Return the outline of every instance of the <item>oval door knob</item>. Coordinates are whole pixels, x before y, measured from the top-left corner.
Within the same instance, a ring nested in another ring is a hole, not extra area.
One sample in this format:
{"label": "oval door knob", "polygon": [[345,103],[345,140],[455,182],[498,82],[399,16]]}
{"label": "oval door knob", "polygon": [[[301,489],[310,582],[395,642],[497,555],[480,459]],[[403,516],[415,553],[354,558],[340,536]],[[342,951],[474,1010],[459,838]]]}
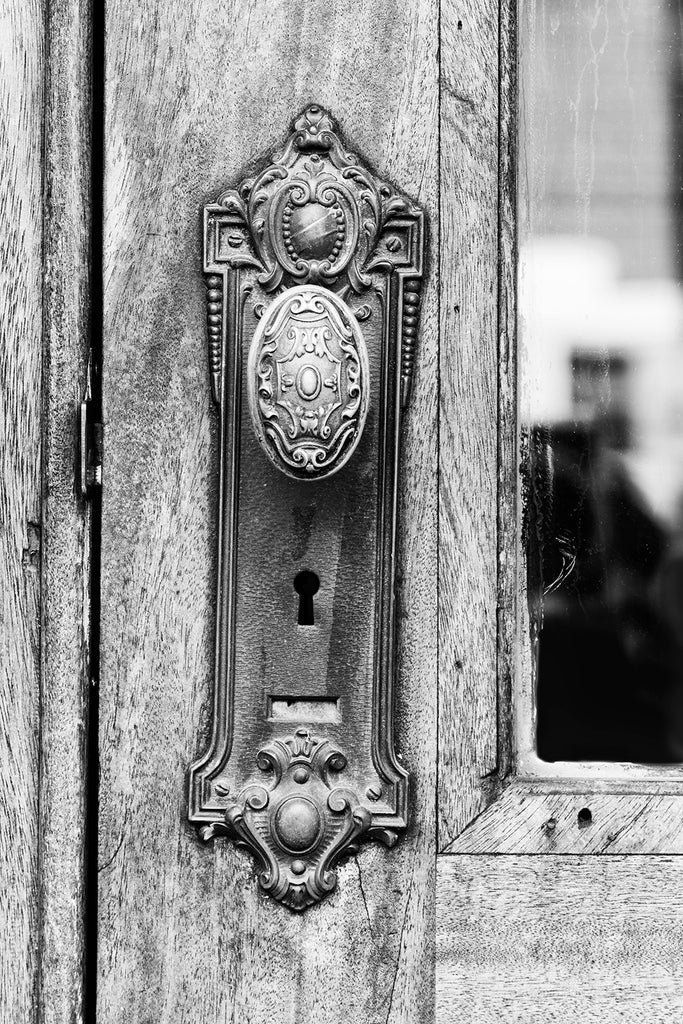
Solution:
{"label": "oval door knob", "polygon": [[367,349],[358,321],[346,303],[333,292],[315,285],[300,285],[288,289],[274,299],[264,313],[254,335],[248,358],[248,401],[255,433],[263,450],[276,467],[289,476],[311,480],[327,477],[339,470],[351,456],[360,441],[368,410],[369,376]]}

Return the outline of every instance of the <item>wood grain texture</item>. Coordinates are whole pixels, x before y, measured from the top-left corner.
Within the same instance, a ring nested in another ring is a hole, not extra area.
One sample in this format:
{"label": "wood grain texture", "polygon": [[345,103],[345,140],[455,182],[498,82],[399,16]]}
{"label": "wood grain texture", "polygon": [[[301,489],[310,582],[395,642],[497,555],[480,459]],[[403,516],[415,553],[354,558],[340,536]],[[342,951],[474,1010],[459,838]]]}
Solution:
{"label": "wood grain texture", "polygon": [[[515,780],[500,797],[482,812],[449,846],[448,853],[549,854],[571,853],[582,854],[683,854],[683,795],[679,792],[629,792],[627,783],[621,792],[580,787],[576,782],[563,787],[559,782],[543,783]],[[586,810],[590,811],[590,819],[582,822],[578,815]]]}
{"label": "wood grain texture", "polygon": [[396,8],[376,2],[202,3],[197,0],[128,5],[116,0],[107,9],[104,380],[106,469],[104,485],[101,713],[101,840],[98,1022],[284,1024],[305,1021],[365,1023],[432,1021],[435,713],[435,578],[437,334],[436,275],[432,266],[424,298],[416,385],[404,437],[399,605],[399,667],[397,746],[414,778],[412,828],[392,852],[371,845],[340,870],[339,888],[329,900],[298,917],[258,894],[251,858],[224,842],[204,847],[187,824],[186,767],[205,746],[211,710],[216,550],[217,419],[210,400],[204,321],[205,288],[200,273],[200,208],[278,146],[293,116],[314,100],[331,109],[345,135],[376,169],[425,206],[434,226],[437,214],[437,4],[413,1]]}
{"label": "wood grain texture", "polygon": [[498,3],[489,0],[468,5],[443,4],[441,50],[441,310],[439,500],[439,849],[443,848],[481,810],[491,795],[486,781],[497,765],[497,493],[498,173]]}
{"label": "wood grain texture", "polygon": [[650,1024],[669,1024],[683,1013],[683,938],[681,901],[671,897],[683,888],[683,858],[616,857],[592,858],[554,856],[541,858],[441,856],[438,864],[437,933],[437,1021],[441,1024],[500,1024],[618,1024],[646,1021]]}
{"label": "wood grain texture", "polygon": [[0,571],[2,575],[0,602],[0,1017],[9,1024],[24,1024],[34,1020],[39,935],[38,840],[40,641],[41,462],[40,425],[41,394],[42,240],[42,183],[41,138],[43,111],[43,6],[40,0],[17,0],[3,5],[0,27],[0,110],[5,135],[0,150],[0,452]]}
{"label": "wood grain texture", "polygon": [[46,43],[45,140],[44,298],[43,503],[40,830],[42,937],[39,992],[40,1021],[46,1024],[74,1024],[82,1020],[85,899],[84,885],[86,764],[85,755],[89,668],[89,514],[76,489],[76,409],[85,389],[89,327],[90,127],[90,42],[89,3],[79,0],[61,0],[50,4]]}

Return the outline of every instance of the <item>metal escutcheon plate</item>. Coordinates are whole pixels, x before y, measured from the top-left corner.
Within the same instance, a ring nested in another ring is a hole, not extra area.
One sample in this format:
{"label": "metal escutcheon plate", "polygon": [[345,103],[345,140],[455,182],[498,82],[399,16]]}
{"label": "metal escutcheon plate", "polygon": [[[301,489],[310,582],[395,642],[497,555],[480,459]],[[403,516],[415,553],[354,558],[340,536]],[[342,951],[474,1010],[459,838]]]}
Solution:
{"label": "metal escutcheon plate", "polygon": [[264,313],[254,335],[249,354],[247,374],[249,406],[255,433],[263,450],[276,467],[292,478],[313,480],[328,477],[340,469],[352,455],[361,438],[368,408],[369,378],[367,349],[360,327],[352,311],[338,295],[316,284],[291,287],[277,296]]}

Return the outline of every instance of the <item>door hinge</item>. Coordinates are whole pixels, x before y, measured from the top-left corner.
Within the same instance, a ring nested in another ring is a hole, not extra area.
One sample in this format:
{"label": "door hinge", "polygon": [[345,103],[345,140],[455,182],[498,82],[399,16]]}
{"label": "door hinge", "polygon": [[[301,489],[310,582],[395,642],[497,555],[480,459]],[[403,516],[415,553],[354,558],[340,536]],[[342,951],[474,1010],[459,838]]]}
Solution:
{"label": "door hinge", "polygon": [[79,406],[79,480],[81,496],[86,499],[90,498],[102,485],[103,426],[95,414],[95,407],[92,397],[90,365],[88,371],[88,377],[85,395]]}

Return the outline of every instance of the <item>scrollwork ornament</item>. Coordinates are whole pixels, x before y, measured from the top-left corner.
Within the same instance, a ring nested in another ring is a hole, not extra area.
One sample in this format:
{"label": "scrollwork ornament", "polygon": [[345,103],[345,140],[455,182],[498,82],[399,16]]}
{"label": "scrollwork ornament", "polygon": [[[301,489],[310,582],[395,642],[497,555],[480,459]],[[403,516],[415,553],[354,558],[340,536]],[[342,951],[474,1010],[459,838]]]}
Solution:
{"label": "scrollwork ornament", "polygon": [[310,283],[332,287],[343,277],[358,294],[371,284],[368,270],[382,232],[398,217],[405,215],[415,218],[421,214],[407,198],[396,193],[391,186],[378,180],[359,163],[356,155],[345,150],[331,116],[319,105],[310,105],[296,121],[293,132],[282,150],[273,156],[273,162],[256,176],[223,193],[215,209],[232,215],[232,221],[245,229],[252,243],[250,252],[239,246],[224,258],[234,266],[256,265],[260,268],[259,283],[266,292],[274,292],[281,284]]}
{"label": "scrollwork ornament", "polygon": [[[341,858],[355,852],[358,840],[371,829],[372,816],[353,791],[339,784],[339,777],[346,767],[346,757],[327,740],[313,738],[303,726],[293,736],[277,740],[258,752],[256,760],[259,771],[271,777],[267,785],[250,784],[226,810],[222,821],[214,822],[200,830],[204,840],[227,836],[254,855],[259,865],[259,885],[263,891],[294,911],[302,911],[331,893],[337,885],[335,865]],[[390,846],[395,836],[379,836]]]}

